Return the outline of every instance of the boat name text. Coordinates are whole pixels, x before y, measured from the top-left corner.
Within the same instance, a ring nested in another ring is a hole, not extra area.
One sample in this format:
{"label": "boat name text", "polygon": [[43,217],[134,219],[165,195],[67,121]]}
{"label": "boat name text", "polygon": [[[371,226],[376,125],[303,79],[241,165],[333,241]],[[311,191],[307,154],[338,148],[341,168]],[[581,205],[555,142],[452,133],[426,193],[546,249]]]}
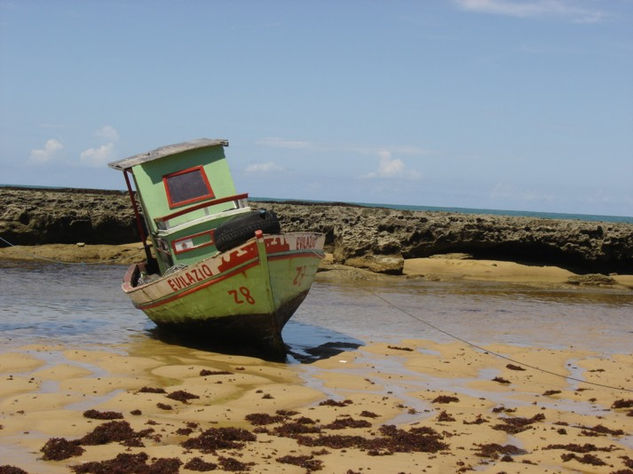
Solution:
{"label": "boat name text", "polygon": [[312,235],[308,235],[306,236],[297,236],[296,241],[296,248],[297,250],[314,248],[316,243],[316,237]]}
{"label": "boat name text", "polygon": [[193,268],[183,273],[168,279],[167,282],[173,291],[177,291],[187,287],[197,282],[201,282],[207,277],[213,276],[213,272],[209,266],[205,264]]}

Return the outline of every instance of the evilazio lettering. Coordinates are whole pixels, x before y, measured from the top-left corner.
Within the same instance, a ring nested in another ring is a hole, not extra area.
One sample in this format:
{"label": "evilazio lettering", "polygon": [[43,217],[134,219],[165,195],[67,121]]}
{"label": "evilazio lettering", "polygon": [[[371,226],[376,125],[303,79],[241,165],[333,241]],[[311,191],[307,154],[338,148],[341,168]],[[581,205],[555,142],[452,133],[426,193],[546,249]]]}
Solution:
{"label": "evilazio lettering", "polygon": [[184,273],[168,279],[167,282],[174,292],[192,285],[194,283],[203,281],[207,277],[211,277],[213,273],[208,265],[203,264],[188,270]]}

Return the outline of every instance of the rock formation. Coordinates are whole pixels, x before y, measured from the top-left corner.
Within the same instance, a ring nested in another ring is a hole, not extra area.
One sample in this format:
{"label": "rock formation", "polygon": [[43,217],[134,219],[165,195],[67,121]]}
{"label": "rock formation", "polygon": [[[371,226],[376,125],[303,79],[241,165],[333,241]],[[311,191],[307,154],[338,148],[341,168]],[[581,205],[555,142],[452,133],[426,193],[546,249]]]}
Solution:
{"label": "rock formation", "polygon": [[33,245],[51,243],[69,243],[84,242],[90,244],[120,244],[138,241],[138,235],[128,193],[121,191],[105,191],[101,190],[17,188],[4,187],[0,189],[0,236],[16,245]]}
{"label": "rock formation", "polygon": [[[409,211],[364,207],[334,203],[330,204],[251,202],[251,206],[270,209],[278,215],[285,231],[319,231],[325,233],[327,249],[333,253],[335,262],[360,267],[383,273],[401,273],[404,258],[425,257],[436,254],[460,252],[479,258],[507,259],[523,263],[559,265],[583,273],[608,272],[633,273],[633,224],[487,215],[477,215],[441,212]],[[127,192],[116,191],[60,189],[26,189],[0,187],[0,236],[14,244],[75,243],[80,241],[90,244],[116,244],[132,242],[139,239]]]}
{"label": "rock formation", "polygon": [[341,205],[316,205],[277,203],[257,203],[277,213],[285,230],[294,231],[309,229],[325,233],[336,262],[389,273],[398,273],[397,259],[423,257],[446,253],[467,253],[477,258],[489,258],[535,264],[554,264],[582,272],[633,272],[633,224],[490,215],[480,215],[443,212],[409,211]]}

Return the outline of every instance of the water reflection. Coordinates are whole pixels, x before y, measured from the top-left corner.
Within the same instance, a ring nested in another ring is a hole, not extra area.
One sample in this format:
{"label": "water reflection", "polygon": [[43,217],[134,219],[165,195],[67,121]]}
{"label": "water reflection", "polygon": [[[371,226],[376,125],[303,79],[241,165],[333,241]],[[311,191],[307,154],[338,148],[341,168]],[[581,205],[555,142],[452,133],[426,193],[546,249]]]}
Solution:
{"label": "water reflection", "polygon": [[[306,363],[374,341],[397,342],[405,338],[426,339],[445,342],[452,339],[430,327],[428,323],[477,344],[505,343],[560,348],[569,346],[603,352],[630,352],[633,316],[633,291],[600,288],[546,289],[515,285],[471,282],[445,283],[417,280],[392,279],[388,281],[316,282],[307,298],[283,331],[284,339],[290,348],[286,361]],[[173,334],[160,334],[142,312],[135,309],[119,287],[126,267],[118,265],[66,265],[0,261],[0,343],[7,347],[40,342],[82,345],[128,343],[134,337],[157,338],[166,343],[198,348],[248,353],[250,348],[210,347],[204,342],[180,338]]]}

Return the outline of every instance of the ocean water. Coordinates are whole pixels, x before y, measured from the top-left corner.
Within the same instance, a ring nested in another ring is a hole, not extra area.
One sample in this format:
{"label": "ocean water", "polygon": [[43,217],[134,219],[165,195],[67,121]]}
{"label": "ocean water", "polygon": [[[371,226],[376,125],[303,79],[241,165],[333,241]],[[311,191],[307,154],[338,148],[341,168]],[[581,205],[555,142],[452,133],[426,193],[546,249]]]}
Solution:
{"label": "ocean water", "polygon": [[[603,354],[630,352],[633,348],[633,292],[622,290],[588,289],[544,289],[493,283],[447,283],[407,280],[384,282],[326,282],[316,280],[309,295],[284,330],[284,339],[291,349],[287,361],[291,363],[304,363],[340,350],[351,349],[372,342],[396,343],[408,338],[448,342],[453,340],[447,333],[480,345],[498,343],[555,348],[571,348],[595,351]],[[140,311],[135,309],[119,287],[126,266],[114,265],[78,265],[0,261],[0,346],[5,350],[34,343],[65,344],[82,347],[120,346],[144,338],[158,338],[152,322]]]}

